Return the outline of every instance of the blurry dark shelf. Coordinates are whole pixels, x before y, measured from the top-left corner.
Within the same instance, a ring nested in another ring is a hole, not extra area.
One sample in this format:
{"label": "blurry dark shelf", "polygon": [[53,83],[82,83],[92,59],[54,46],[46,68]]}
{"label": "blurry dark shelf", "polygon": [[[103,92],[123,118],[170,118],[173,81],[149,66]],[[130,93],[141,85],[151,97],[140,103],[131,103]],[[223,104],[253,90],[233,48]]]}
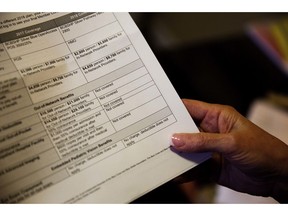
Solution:
{"label": "blurry dark shelf", "polygon": [[167,51],[161,51],[153,50],[156,56],[181,98],[192,98],[209,102],[226,104],[234,107],[243,114],[245,114],[251,102],[255,99],[260,97],[264,97],[270,92],[278,92],[284,94],[288,94],[288,90],[287,86],[288,76],[279,69],[251,40],[247,35],[240,35],[232,38],[230,37],[226,40],[219,40],[197,45],[187,46]]}

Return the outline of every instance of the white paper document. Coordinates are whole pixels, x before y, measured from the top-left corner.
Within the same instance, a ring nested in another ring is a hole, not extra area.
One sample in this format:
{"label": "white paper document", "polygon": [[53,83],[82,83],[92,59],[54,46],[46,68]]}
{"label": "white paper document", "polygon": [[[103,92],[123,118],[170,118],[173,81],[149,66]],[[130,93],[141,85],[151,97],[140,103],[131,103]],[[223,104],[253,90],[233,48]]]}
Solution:
{"label": "white paper document", "polygon": [[175,132],[197,132],[198,130],[142,35],[128,13],[1,13],[0,18],[0,203],[128,203],[197,165],[211,156],[207,154],[193,154],[184,156],[170,149],[171,135]]}

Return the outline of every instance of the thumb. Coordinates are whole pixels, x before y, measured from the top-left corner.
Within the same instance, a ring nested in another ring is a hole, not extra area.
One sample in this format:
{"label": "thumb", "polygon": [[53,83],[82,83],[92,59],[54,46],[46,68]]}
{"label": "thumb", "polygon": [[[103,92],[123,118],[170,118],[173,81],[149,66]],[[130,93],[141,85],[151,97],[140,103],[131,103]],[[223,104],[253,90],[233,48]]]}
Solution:
{"label": "thumb", "polygon": [[211,133],[201,132],[199,133],[176,133],[172,135],[172,145],[176,150],[186,152],[207,152],[211,151],[221,153],[227,153],[229,150],[233,142],[231,136],[228,135],[230,134],[223,134]]}

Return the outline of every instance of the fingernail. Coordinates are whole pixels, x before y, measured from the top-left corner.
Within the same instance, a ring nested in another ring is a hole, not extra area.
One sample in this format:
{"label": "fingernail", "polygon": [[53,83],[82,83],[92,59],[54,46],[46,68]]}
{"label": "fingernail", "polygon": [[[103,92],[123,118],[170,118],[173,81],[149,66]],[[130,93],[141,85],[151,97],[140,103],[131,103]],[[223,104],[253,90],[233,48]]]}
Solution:
{"label": "fingernail", "polygon": [[180,147],[184,145],[184,143],[181,139],[181,137],[177,134],[173,134],[171,140],[172,138],[172,145],[176,147]]}

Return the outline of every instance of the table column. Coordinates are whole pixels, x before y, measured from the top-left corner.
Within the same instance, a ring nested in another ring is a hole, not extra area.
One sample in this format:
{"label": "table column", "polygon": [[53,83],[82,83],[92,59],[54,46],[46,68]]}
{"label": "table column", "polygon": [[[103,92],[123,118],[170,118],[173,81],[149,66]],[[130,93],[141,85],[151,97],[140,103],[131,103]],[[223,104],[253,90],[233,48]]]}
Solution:
{"label": "table column", "polygon": [[95,80],[116,70],[140,58],[132,47],[127,36],[112,13],[92,13],[67,24],[67,19],[72,19],[75,17],[67,16],[57,19],[56,21],[67,44],[88,82]]}
{"label": "table column", "polygon": [[1,42],[0,47],[0,116],[5,114],[19,109],[28,106],[32,104],[22,79],[19,74],[13,62],[6,51],[4,46]]}
{"label": "table column", "polygon": [[70,90],[78,86],[85,84],[86,82],[85,78],[79,70],[78,66],[57,27],[54,21],[52,20],[46,22],[9,33],[9,32],[1,35],[1,40],[4,41],[4,46],[13,63],[18,70],[23,79],[30,97],[34,104],[59,94]]}
{"label": "table column", "polygon": [[146,116],[152,115],[154,113],[166,107],[167,106],[155,84],[150,75],[144,67],[141,68],[114,81],[106,84],[102,86],[95,90],[96,94],[104,108],[104,109],[117,131],[127,127],[141,120]]}
{"label": "table column", "polygon": [[47,131],[61,158],[63,158],[81,150],[114,133],[115,131],[93,92],[88,92],[83,95],[44,111],[40,113],[41,118]]}

